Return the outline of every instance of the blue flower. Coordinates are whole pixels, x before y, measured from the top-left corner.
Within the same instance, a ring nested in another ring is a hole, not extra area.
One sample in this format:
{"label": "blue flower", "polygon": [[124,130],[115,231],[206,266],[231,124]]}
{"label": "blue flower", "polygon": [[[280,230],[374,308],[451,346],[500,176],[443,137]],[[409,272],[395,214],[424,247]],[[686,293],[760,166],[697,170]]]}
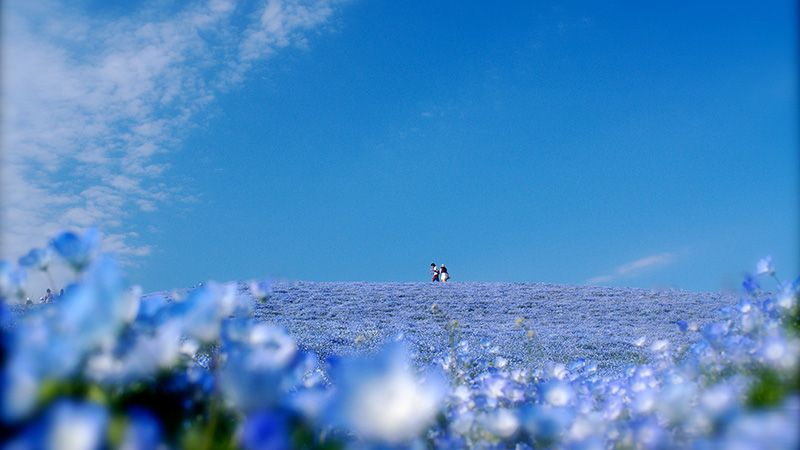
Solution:
{"label": "blue flower", "polygon": [[703,326],[701,332],[704,338],[711,344],[715,346],[719,346],[723,338],[727,335],[729,327],[724,323],[716,322],[718,323],[713,323]]}
{"label": "blue flower", "polygon": [[10,360],[6,362],[0,377],[0,416],[4,422],[10,423],[18,421],[29,415],[35,408],[41,381],[36,370],[35,359],[28,357],[20,357],[16,355],[11,355]]}
{"label": "blue flower", "polygon": [[522,422],[523,426],[535,441],[542,447],[548,448],[553,447],[561,438],[571,423],[573,418],[572,411],[566,408],[554,408],[538,405],[533,406],[529,406],[523,410],[522,417]]}
{"label": "blue flower", "polygon": [[240,440],[242,447],[248,450],[282,450],[291,448],[290,433],[287,415],[280,411],[259,411],[248,416],[243,424]]}
{"label": "blue flower", "polygon": [[20,257],[18,262],[21,267],[36,268],[40,270],[47,270],[48,267],[51,261],[51,252],[50,248],[39,249],[38,247],[30,250],[27,254],[22,257]]}
{"label": "blue flower", "polygon": [[105,437],[109,420],[109,415],[106,409],[97,404],[60,400],[50,407],[43,417],[30,425],[8,445],[2,448],[16,449],[99,450],[106,447]]}
{"label": "blue flower", "polygon": [[273,407],[283,401],[286,393],[301,384],[302,376],[295,369],[299,363],[306,361],[298,351],[295,341],[281,328],[264,324],[253,324],[249,322],[239,322],[238,326],[229,326],[225,328],[223,351],[225,363],[220,372],[220,387],[227,400],[236,407],[246,412]]}
{"label": "blue flower", "polygon": [[12,264],[4,260],[0,260],[0,300],[5,299],[10,299],[22,296],[22,291],[27,277],[24,270],[15,268]]}
{"label": "blue flower", "polygon": [[747,274],[743,282],[742,281],[742,286],[747,293],[752,295],[757,293],[760,288],[758,281],[751,274]]}
{"label": "blue flower", "polygon": [[80,235],[71,231],[64,232],[51,241],[51,245],[61,257],[77,271],[83,271],[91,262],[100,245],[100,235],[96,229],[92,228]]}
{"label": "blue flower", "polygon": [[147,411],[139,408],[134,408],[128,412],[128,422],[120,448],[128,450],[156,450],[162,447],[162,436],[161,427],[157,418]]}
{"label": "blue flower", "polygon": [[67,338],[81,343],[88,348],[113,338],[116,331],[128,320],[132,318],[130,303],[138,303],[138,297],[125,295],[120,272],[116,263],[111,258],[101,258],[89,267],[82,282],[67,289],[61,301],[57,304],[59,316],[57,329]]}

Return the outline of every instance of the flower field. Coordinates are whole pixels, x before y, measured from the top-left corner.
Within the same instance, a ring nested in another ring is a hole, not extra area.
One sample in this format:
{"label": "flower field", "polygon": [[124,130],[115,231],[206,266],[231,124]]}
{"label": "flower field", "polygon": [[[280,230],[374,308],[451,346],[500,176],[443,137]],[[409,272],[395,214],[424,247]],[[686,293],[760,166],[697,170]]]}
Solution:
{"label": "flower field", "polygon": [[[647,358],[649,354],[644,345],[634,345],[643,336],[648,342],[665,339],[678,346],[689,345],[698,335],[681,332],[677,324],[680,320],[702,324],[721,319],[721,310],[734,307],[739,299],[734,295],[636,289],[513,283],[318,283],[274,283],[268,297],[255,305],[255,317],[265,322],[281,325],[297,340],[299,345],[321,356],[377,351],[381,344],[400,335],[422,363],[430,362],[447,349],[450,336],[447,323],[456,320],[459,342],[468,348],[473,356],[505,358],[512,365],[540,365],[548,361],[567,363],[581,358],[595,361],[601,373],[619,372],[627,365]],[[249,289],[243,283],[238,289],[245,296]]]}
{"label": "flower field", "polygon": [[[800,421],[798,283],[779,280],[768,258],[760,262],[737,295],[527,284],[435,284],[290,283],[208,284],[175,294],[158,293],[145,296],[124,284],[118,264],[97,252],[98,236],[92,230],[82,235],[66,232],[20,258],[18,264],[0,262],[0,295],[2,299],[2,368],[0,389],[3,449],[210,448],[282,449],[287,448],[761,448],[796,449],[800,443],[796,424]],[[24,306],[26,273],[51,270],[54,265],[69,265],[76,279],[54,303]]]}

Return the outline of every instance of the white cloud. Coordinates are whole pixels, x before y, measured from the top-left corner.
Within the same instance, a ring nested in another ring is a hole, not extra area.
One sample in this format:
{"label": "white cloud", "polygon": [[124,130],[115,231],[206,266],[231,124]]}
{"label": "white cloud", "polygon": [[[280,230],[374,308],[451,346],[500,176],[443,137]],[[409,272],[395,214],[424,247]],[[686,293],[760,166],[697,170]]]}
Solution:
{"label": "white cloud", "polygon": [[590,284],[595,284],[611,282],[619,279],[633,277],[649,270],[669,265],[677,261],[677,255],[674,253],[666,252],[662,253],[646,256],[630,262],[620,265],[608,274],[596,276],[586,281]]}
{"label": "white cloud", "polygon": [[214,100],[216,94],[240,82],[252,66],[281,48],[306,44],[305,34],[327,22],[334,11],[330,1],[270,0],[250,9],[233,1],[221,0],[189,4],[176,12],[160,2],[133,15],[113,19],[77,15],[75,8],[52,1],[3,1],[2,46],[2,153],[0,161],[1,216],[0,257],[13,258],[62,229],[97,226],[106,231],[105,246],[125,256],[147,255],[151,248],[126,226],[126,219],[137,213],[154,211],[163,203],[191,196],[165,184],[163,175],[169,168],[162,156],[177,147],[192,117]]}

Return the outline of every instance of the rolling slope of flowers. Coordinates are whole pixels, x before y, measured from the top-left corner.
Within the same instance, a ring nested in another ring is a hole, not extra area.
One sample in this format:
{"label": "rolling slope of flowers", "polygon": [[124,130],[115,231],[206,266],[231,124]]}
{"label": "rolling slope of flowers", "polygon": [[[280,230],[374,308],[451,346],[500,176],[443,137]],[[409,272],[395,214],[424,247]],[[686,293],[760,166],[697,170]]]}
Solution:
{"label": "rolling slope of flowers", "polygon": [[[140,291],[123,286],[118,265],[98,252],[96,231],[80,235],[68,231],[54,238],[46,249],[34,249],[15,265],[0,261],[0,296],[2,300],[2,356],[0,378],[0,447],[9,449],[186,448],[598,448],[797,448],[800,408],[798,295],[800,282],[779,283],[769,260],[759,262],[756,276],[745,279],[743,299],[718,322],[702,325],[680,320],[674,324],[681,332],[696,335],[691,345],[677,345],[665,339],[645,342],[651,357],[617,372],[599,372],[597,362],[582,360],[536,364],[511,364],[502,356],[473,352],[462,341],[459,325],[441,305],[431,305],[428,312],[443,326],[449,344],[427,364],[411,364],[404,341],[387,342],[377,353],[321,358],[302,349],[282,328],[255,319],[252,297],[240,294],[235,285],[206,284],[173,301],[142,301]],[[76,278],[57,302],[33,307],[15,306],[24,297],[25,271],[48,271],[52,264],[69,264]],[[269,285],[255,282],[249,291],[262,299],[269,296]],[[775,277],[774,294],[758,286]]]}
{"label": "rolling slope of flowers", "polygon": [[[404,283],[320,282],[276,282],[263,300],[255,303],[254,318],[286,328],[301,348],[311,351],[322,357],[378,351],[384,342],[400,335],[409,348],[413,361],[419,365],[430,363],[447,351],[454,332],[461,352],[469,352],[470,358],[505,359],[510,366],[535,367],[551,361],[567,364],[581,358],[595,361],[600,374],[620,373],[628,365],[646,360],[649,356],[648,344],[656,340],[668,340],[674,349],[690,345],[696,340],[698,333],[680,331],[679,323],[700,325],[719,320],[725,315],[720,312],[737,306],[738,297],[733,294],[529,283],[426,282]],[[174,294],[164,292],[146,295],[146,301],[167,302]],[[241,295],[249,295],[250,290],[245,282],[237,285]],[[459,325],[451,330],[454,320]]]}

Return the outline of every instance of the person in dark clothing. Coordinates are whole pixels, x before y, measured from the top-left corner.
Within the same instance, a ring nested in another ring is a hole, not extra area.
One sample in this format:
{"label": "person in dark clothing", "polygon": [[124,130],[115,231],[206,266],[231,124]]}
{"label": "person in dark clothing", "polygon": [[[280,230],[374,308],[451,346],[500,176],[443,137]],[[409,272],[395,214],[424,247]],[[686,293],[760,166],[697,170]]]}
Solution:
{"label": "person in dark clothing", "polygon": [[431,267],[432,277],[431,281],[434,282],[438,282],[439,280],[439,270],[436,265],[435,263],[431,263]]}

